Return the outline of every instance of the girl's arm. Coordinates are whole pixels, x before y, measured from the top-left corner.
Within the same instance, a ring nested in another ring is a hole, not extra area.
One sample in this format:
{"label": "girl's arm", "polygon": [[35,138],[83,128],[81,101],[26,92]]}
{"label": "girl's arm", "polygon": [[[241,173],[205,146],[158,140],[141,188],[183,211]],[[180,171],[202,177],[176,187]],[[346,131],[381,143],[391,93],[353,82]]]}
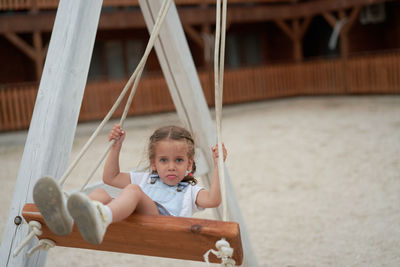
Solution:
{"label": "girl's arm", "polygon": [[119,161],[119,157],[123,141],[125,138],[125,131],[121,129],[120,125],[116,124],[110,132],[109,137],[109,141],[115,140],[115,142],[111,149],[109,153],[104,167],[103,176],[103,181],[104,183],[115,187],[122,188],[131,183],[130,177],[129,173],[124,172],[120,172]]}
{"label": "girl's arm", "polygon": [[[218,149],[215,145],[212,149],[214,164],[214,168],[213,177],[209,190],[200,190],[197,196],[196,203],[199,207],[206,208],[212,208],[220,206],[221,200],[220,182],[219,180],[218,165],[217,160],[218,162]],[[227,155],[227,151],[224,145],[223,143],[223,152],[224,162],[225,160]]]}

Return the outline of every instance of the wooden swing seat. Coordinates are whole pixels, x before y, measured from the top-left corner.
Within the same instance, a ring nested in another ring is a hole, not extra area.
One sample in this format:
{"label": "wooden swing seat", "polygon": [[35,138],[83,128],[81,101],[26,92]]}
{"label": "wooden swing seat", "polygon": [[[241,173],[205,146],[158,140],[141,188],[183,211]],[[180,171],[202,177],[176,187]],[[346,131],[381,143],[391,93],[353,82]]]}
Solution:
{"label": "wooden swing seat", "polygon": [[[227,222],[214,220],[165,216],[153,216],[133,214],[123,221],[111,224],[108,228],[101,245],[93,245],[85,241],[81,236],[75,224],[71,234],[67,236],[58,236],[52,233],[46,225],[40,213],[34,204],[27,203],[23,209],[22,214],[27,222],[34,220],[41,223],[43,233],[37,238],[53,240],[57,246],[99,250],[144,255],[198,261],[204,261],[203,255],[210,249],[215,249],[215,243],[222,238],[226,239],[234,250],[233,258],[237,265],[241,265],[243,260],[243,252],[242,248],[239,224],[234,222]],[[221,263],[220,259],[210,253],[209,261],[215,263]]]}

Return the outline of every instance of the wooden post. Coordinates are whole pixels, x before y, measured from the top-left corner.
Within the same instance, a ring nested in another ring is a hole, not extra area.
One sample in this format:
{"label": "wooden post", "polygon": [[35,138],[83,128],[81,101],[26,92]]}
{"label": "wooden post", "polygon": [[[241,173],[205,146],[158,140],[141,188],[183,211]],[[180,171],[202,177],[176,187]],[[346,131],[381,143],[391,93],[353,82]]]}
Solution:
{"label": "wooden post", "polygon": [[[348,31],[345,32],[343,28],[340,34],[340,45],[342,61],[342,71],[344,88],[344,92],[347,93],[348,91],[348,62],[347,64],[348,59],[349,47],[348,35]],[[339,13],[339,19],[346,19],[346,14],[344,10],[340,10]],[[347,21],[346,24],[348,23]]]}
{"label": "wooden post", "polygon": [[[355,6],[351,11],[351,13],[345,24],[340,32],[340,43],[342,62],[343,67],[342,70],[343,76],[344,92],[348,92],[348,64],[349,44],[348,35],[350,30],[358,16],[361,10],[361,6]],[[322,15],[329,24],[333,29],[338,21],[335,16],[328,12],[326,12]],[[346,14],[345,10],[341,10],[337,13],[339,13],[339,19],[346,19]]]}
{"label": "wooden post", "polygon": [[[357,6],[352,9],[347,22],[344,26],[342,31],[340,35],[341,39],[341,44],[342,54],[343,64],[344,76],[345,92],[349,94],[349,81],[348,66],[349,44],[349,33],[361,10],[361,6]],[[344,11],[340,11],[339,16],[342,20],[346,15]]]}
{"label": "wooden post", "polygon": [[102,0],[60,0],[52,35],[34,110],[20,167],[13,197],[5,228],[3,232],[2,243],[0,253],[0,266],[44,266],[47,253],[42,251],[36,253],[29,258],[25,256],[26,251],[38,241],[33,241],[14,258],[12,254],[15,249],[27,235],[29,226],[25,223],[17,225],[13,222],[17,216],[21,216],[21,210],[25,203],[32,202],[32,189],[38,178],[47,175],[59,178],[66,169],[71,149],[85,86],[102,4]]}
{"label": "wooden post", "polygon": [[45,53],[44,55],[43,50],[43,43],[41,33],[40,31],[35,31],[33,34],[33,40],[34,48],[36,52],[35,62],[36,76],[37,80],[39,81],[41,76],[43,67]]}
{"label": "wooden post", "polygon": [[[209,168],[207,179],[209,185],[211,181],[211,176],[213,169],[213,162],[210,148],[216,143],[216,137],[215,128],[208,109],[197,73],[184,33],[182,25],[179,18],[175,4],[172,4],[168,14],[160,31],[159,38],[155,45],[155,49],[172,97],[180,119],[187,128],[195,133],[198,144],[204,156]],[[257,262],[251,246],[244,222],[234,192],[227,170],[226,173],[226,182],[228,197],[228,207],[230,218],[240,224],[241,229],[244,253],[244,266],[257,266]],[[149,31],[152,29],[158,13],[162,4],[162,0],[138,0]],[[221,219],[221,208],[215,212]]]}
{"label": "wooden post", "polygon": [[298,38],[300,30],[300,26],[299,19],[295,19],[292,21],[292,25],[294,36],[293,40],[294,58],[296,62],[298,62],[302,61],[303,57],[302,46],[302,39]]}

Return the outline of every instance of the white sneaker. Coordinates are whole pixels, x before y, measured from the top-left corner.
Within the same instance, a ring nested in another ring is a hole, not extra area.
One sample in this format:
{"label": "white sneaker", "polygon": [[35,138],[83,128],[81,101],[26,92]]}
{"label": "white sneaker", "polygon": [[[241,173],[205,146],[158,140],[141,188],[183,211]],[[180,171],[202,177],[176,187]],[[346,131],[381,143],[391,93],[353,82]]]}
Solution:
{"label": "white sneaker", "polygon": [[45,222],[52,232],[58,235],[65,236],[70,234],[72,230],[73,225],[73,221],[66,208],[64,195],[61,188],[55,179],[48,177],[41,177],[37,182],[34,187],[33,192],[33,199],[36,206],[42,215]]}
{"label": "white sneaker", "polygon": [[103,204],[97,201],[91,200],[88,196],[80,192],[76,192],[78,193],[74,193],[69,197],[67,206],[69,212],[75,221],[80,232],[83,238],[89,243],[97,245],[101,243],[103,239],[104,235],[109,224],[109,220]]}

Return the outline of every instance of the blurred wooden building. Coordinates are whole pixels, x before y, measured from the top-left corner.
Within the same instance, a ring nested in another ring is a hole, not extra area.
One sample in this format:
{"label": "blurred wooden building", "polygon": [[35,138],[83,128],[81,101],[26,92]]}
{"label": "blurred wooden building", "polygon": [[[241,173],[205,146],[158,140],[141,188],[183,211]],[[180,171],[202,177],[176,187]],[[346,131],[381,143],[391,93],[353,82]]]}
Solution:
{"label": "blurred wooden building", "polygon": [[[225,67],[224,100],[226,104],[302,95],[372,94],[400,94],[400,1],[366,0],[230,0],[228,8],[228,23]],[[0,0],[0,131],[28,129],[59,0]],[[95,120],[103,118],[117,97],[142,56],[149,37],[137,0],[104,0],[84,98],[79,121]],[[213,106],[213,35],[215,19],[215,0],[175,0],[178,11],[208,103]],[[129,115],[169,111],[174,109],[156,54],[152,51]],[[116,116],[123,111],[117,110]]]}

